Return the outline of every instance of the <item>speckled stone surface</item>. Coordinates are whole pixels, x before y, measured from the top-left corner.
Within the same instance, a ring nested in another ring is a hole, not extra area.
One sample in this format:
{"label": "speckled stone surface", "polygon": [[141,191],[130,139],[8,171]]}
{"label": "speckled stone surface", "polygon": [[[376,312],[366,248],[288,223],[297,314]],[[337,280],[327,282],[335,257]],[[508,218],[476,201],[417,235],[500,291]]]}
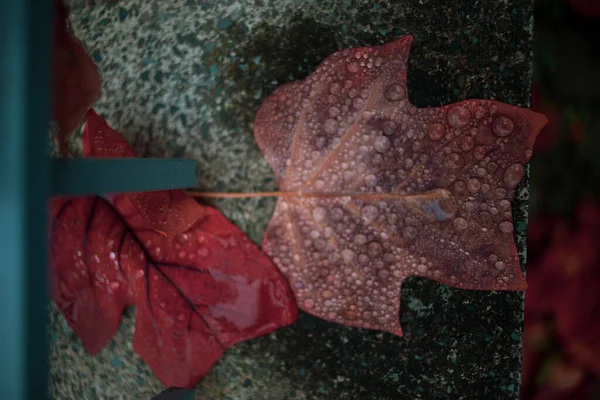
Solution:
{"label": "speckled stone surface", "polygon": [[[206,190],[233,191],[263,191],[275,189],[273,174],[262,157],[252,137],[252,119],[263,98],[281,83],[306,77],[327,55],[341,48],[385,43],[409,32],[415,36],[409,67],[409,97],[417,107],[436,106],[466,98],[488,98],[528,107],[531,70],[532,1],[528,0],[503,1],[365,0],[136,0],[105,3],[74,0],[70,24],[97,62],[103,79],[103,94],[95,108],[132,142],[139,156],[188,157],[200,161],[199,186]],[[413,279],[405,284],[402,297],[404,337],[335,325],[303,314],[295,325],[231,348],[196,389],[196,399],[518,399],[520,365],[523,294],[461,291],[422,279]],[[117,337],[96,357],[89,356],[54,306],[51,311],[51,393],[54,399],[149,399],[164,389],[143,361],[131,350],[134,310],[127,311]],[[274,199],[222,200],[213,203],[258,243],[273,210]],[[517,242],[524,262],[528,191],[526,181],[521,186],[514,207]]]}

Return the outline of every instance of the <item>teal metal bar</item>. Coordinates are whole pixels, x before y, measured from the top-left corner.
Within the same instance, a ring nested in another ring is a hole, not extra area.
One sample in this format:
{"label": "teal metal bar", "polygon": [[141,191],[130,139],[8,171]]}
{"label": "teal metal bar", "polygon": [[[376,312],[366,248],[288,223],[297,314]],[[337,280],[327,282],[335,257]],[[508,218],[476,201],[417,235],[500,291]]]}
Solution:
{"label": "teal metal bar", "polygon": [[48,164],[46,139],[48,130],[50,95],[51,6],[54,2],[47,0],[5,0],[0,15],[0,255],[2,259],[0,268],[0,400],[47,399],[48,388],[47,381],[48,368],[47,321],[46,214],[48,188],[46,174]]}
{"label": "teal metal bar", "polygon": [[100,195],[104,194],[149,191],[191,188],[197,186],[197,164],[195,160],[179,159],[141,159],[131,158],[117,159],[79,158],[77,159],[60,159],[52,160],[51,177],[53,195],[69,195],[74,196],[95,194]]}

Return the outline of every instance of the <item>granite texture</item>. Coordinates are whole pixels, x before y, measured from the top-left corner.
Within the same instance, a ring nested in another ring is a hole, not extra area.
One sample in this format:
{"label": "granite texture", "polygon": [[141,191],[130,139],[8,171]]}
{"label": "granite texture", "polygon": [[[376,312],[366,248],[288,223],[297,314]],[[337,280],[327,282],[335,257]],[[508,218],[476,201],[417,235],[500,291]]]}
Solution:
{"label": "granite texture", "polygon": [[[452,2],[428,0],[220,0],[127,0],[107,3],[72,1],[71,26],[96,60],[103,78],[102,95],[95,108],[133,143],[138,156],[183,157],[197,159],[200,167],[199,186],[208,191],[266,191],[275,189],[273,174],[259,152],[252,135],[252,118],[264,97],[282,83],[307,76],[329,54],[340,48],[387,43],[408,32],[415,36],[409,67],[409,97],[416,106],[437,106],[467,98],[488,98],[528,107],[531,70],[532,1],[463,0]],[[405,284],[402,296],[404,337],[336,325],[302,314],[295,325],[231,348],[196,389],[196,399],[519,399],[523,293],[474,292],[454,289],[423,279],[411,279]],[[143,361],[131,350],[134,310],[127,310],[119,333],[97,357],[89,356],[54,306],[51,311],[51,395],[57,399],[149,399],[164,389]],[[274,199],[219,200],[212,203],[258,243],[273,210]],[[521,258],[524,263],[528,191],[524,181],[514,205],[516,235]]]}

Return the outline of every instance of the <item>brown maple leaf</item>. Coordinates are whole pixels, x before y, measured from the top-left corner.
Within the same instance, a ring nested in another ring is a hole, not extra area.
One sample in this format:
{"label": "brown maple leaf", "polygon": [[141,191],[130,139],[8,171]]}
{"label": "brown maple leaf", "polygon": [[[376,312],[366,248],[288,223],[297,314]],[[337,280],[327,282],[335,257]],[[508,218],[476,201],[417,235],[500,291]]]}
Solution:
{"label": "brown maple leaf", "polygon": [[406,36],[384,46],[339,51],[328,57],[316,71],[303,81],[290,83],[279,88],[263,103],[255,119],[255,138],[274,172],[282,195],[265,233],[263,247],[290,281],[300,307],[309,313],[333,322],[402,334],[399,319],[401,284],[409,276],[423,276],[457,288],[488,290],[524,290],[526,286],[514,243],[511,201],[516,187],[522,179],[536,136],[547,120],[543,115],[495,101],[469,100],[438,108],[419,109],[410,104],[407,94],[407,63],[412,37]]}

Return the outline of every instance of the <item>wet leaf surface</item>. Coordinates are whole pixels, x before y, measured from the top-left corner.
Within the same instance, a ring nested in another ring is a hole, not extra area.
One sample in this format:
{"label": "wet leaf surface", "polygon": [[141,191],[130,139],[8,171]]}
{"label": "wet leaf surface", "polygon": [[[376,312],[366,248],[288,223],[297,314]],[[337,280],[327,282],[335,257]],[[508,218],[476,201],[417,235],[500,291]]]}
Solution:
{"label": "wet leaf surface", "polygon": [[[243,233],[215,209],[203,206],[190,199],[199,217],[184,231],[170,237],[154,229],[143,210],[155,210],[164,198],[158,193],[141,196],[119,195],[110,200],[95,196],[53,200],[51,206],[50,257],[52,266],[50,279],[52,297],[89,352],[95,354],[103,348],[117,331],[124,308],[129,304],[137,308],[133,349],[142,356],[165,386],[191,387],[207,373],[226,348],[240,341],[262,335],[295,321],[297,312],[294,300],[285,280],[272,263]],[[116,144],[118,133],[104,129],[91,130],[92,124],[87,124],[87,143],[83,153],[97,155],[108,142]],[[186,197],[183,192],[171,190],[168,199]],[[177,207],[177,203],[169,203],[164,207]],[[166,217],[167,225],[174,221]]]}
{"label": "wet leaf surface", "polygon": [[399,319],[401,283],[409,276],[426,277],[457,288],[485,290],[524,290],[526,286],[515,247],[511,202],[515,189],[523,177],[537,135],[546,122],[545,117],[524,109],[489,100],[469,100],[437,108],[416,108],[407,100],[407,63],[412,37],[406,36],[385,46],[345,50],[332,55],[307,79],[281,86],[263,103],[255,119],[255,137],[265,157],[275,172],[280,191],[286,193],[279,200],[264,237],[263,248],[289,280],[301,308],[314,315],[334,322],[402,334]]}

